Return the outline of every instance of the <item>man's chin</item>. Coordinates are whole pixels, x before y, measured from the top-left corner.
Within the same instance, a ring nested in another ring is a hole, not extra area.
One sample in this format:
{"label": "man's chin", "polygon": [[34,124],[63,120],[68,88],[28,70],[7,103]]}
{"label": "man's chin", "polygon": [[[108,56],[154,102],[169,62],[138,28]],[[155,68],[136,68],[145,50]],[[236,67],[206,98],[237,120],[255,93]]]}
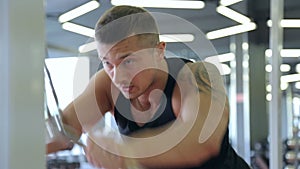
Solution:
{"label": "man's chin", "polygon": [[127,99],[134,99],[136,96],[127,92],[122,92],[123,96]]}

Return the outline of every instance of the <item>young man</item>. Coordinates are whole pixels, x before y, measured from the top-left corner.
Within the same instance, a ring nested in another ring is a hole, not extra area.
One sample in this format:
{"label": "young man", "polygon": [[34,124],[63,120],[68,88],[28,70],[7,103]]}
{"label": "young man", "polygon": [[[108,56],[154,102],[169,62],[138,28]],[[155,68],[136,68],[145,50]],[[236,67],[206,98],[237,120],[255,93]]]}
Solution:
{"label": "young man", "polygon": [[[83,132],[88,133],[89,137],[86,149],[86,155],[89,162],[97,167],[112,168],[130,168],[128,161],[133,161],[141,167],[146,168],[180,168],[215,169],[245,169],[249,167],[234,151],[229,143],[227,126],[229,114],[227,99],[221,76],[216,68],[211,64],[200,62],[194,63],[184,59],[176,58],[165,58],[166,42],[159,42],[159,35],[156,23],[152,15],[143,8],[128,6],[116,6],[106,12],[98,21],[95,28],[95,35],[99,57],[103,64],[103,69],[96,73],[84,92],[69,105],[63,112],[63,122],[79,135]],[[114,140],[98,136],[93,129],[96,123],[102,118],[105,113],[112,113],[115,119],[123,139],[121,143]],[[62,140],[48,144],[48,152],[58,151],[67,147],[67,142]]]}

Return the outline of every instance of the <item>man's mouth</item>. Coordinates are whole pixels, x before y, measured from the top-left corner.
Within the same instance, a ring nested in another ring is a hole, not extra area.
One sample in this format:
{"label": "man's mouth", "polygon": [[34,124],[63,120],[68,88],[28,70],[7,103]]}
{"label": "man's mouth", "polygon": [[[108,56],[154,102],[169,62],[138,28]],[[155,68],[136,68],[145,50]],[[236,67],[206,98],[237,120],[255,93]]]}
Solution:
{"label": "man's mouth", "polygon": [[129,86],[121,86],[121,90],[124,92],[128,93],[132,90],[133,86],[131,85]]}

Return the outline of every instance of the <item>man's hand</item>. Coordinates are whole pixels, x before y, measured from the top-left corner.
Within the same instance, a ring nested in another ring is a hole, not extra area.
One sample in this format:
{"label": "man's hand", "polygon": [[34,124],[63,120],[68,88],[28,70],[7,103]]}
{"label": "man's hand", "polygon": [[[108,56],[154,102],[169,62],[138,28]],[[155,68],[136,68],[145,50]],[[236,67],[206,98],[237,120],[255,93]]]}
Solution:
{"label": "man's hand", "polygon": [[54,153],[55,152],[65,150],[71,150],[73,148],[74,144],[75,143],[71,142],[68,140],[64,138],[57,138],[51,142],[47,143],[46,148],[46,154]]}
{"label": "man's hand", "polygon": [[46,152],[47,154],[52,153],[63,150],[68,150],[72,149],[74,144],[71,142],[70,138],[67,137],[62,130],[62,126],[55,120],[59,118],[57,117],[53,116],[49,118],[45,121],[46,129],[47,129],[46,138]]}

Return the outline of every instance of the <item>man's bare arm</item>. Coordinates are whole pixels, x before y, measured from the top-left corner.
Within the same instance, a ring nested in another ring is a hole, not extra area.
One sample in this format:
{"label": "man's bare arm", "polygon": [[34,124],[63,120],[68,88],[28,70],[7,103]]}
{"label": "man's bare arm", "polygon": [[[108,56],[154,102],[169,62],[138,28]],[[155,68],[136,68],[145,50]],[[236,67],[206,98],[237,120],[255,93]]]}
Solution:
{"label": "man's bare arm", "polygon": [[[93,126],[95,124],[100,120],[105,113],[111,110],[110,97],[109,99],[106,92],[110,90],[110,80],[106,75],[104,71],[100,71],[92,77],[88,85],[85,90],[64,109],[62,115],[62,121],[65,129],[69,136],[72,136],[72,139],[79,139],[83,132],[88,132]],[[47,145],[47,153],[55,152],[61,150],[68,149],[70,145],[70,137],[64,137],[63,135],[57,139],[55,139]]]}

